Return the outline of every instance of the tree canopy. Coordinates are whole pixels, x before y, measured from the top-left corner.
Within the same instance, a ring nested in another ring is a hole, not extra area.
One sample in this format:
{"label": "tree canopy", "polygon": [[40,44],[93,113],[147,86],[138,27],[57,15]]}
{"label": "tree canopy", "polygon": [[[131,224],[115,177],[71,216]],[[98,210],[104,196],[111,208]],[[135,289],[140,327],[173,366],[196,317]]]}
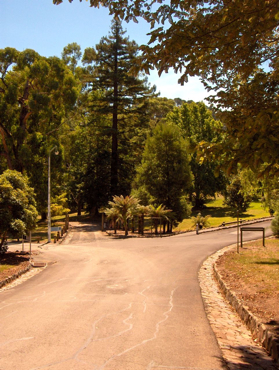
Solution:
{"label": "tree canopy", "polygon": [[[35,50],[28,49],[20,52],[13,48],[0,49],[0,132],[2,139],[1,153],[6,159],[8,167],[22,172],[27,166],[28,147],[32,145],[32,141],[38,139],[36,145],[40,148],[39,142],[43,139],[54,137],[64,117],[65,113],[68,109],[72,108],[76,101],[78,93],[78,85],[71,72],[63,62],[63,61],[56,57],[45,58],[40,56]],[[38,136],[44,137],[39,139]]]}
{"label": "tree canopy", "polygon": [[[217,92],[210,100],[221,116],[228,130],[223,146],[228,148],[229,155],[227,161],[229,172],[236,169],[238,163],[249,166],[261,176],[278,174],[279,163],[277,150],[279,142],[278,113],[279,65],[279,48],[278,39],[279,5],[277,0],[239,0],[235,1],[219,0],[188,0],[184,1],[174,0],[167,2],[160,0],[140,0],[131,2],[127,0],[90,0],[90,7],[106,6],[114,17],[136,22],[138,17],[144,18],[151,26],[149,45],[141,45],[142,54],[138,68],[144,69],[148,74],[151,69],[156,68],[160,74],[172,68],[181,75],[178,81],[182,84],[188,81],[189,76],[198,75],[207,89]],[[207,145],[203,148],[208,153],[213,152],[217,155],[223,148]],[[60,4],[63,0],[53,0],[53,4]]]}
{"label": "tree canopy", "polygon": [[137,168],[136,185],[138,187],[144,186],[154,199],[154,203],[158,205],[162,204],[175,213],[175,219],[180,221],[184,216],[185,208],[184,197],[192,182],[192,176],[189,163],[190,159],[187,140],[183,139],[180,129],[176,126],[171,124],[167,125],[162,124],[158,124],[152,132],[152,135],[147,139],[142,158],[142,164]]}
{"label": "tree canopy", "polygon": [[[96,113],[110,115],[112,122],[111,129],[107,130],[111,137],[111,196],[128,190],[126,189],[121,189],[120,184],[124,184],[124,180],[129,175],[124,172],[125,168],[124,164],[127,160],[128,156],[122,155],[122,141],[130,142],[130,140],[139,129],[139,124],[143,127],[144,122],[139,119],[147,109],[147,97],[153,96],[155,87],[150,87],[146,78],[141,78],[140,74],[136,74],[131,71],[133,65],[137,64],[138,54],[138,47],[135,41],[130,41],[128,37],[125,37],[125,32],[122,28],[121,22],[113,20],[109,36],[102,38],[95,48],[86,48],[83,58],[83,63],[87,65],[88,77],[88,84],[93,91],[98,90],[104,93],[98,95],[92,102],[91,108]],[[131,155],[131,153],[126,153],[126,155]],[[127,148],[131,147],[126,144]]]}
{"label": "tree canopy", "polygon": [[36,205],[34,195],[34,190],[28,184],[28,180],[20,173],[14,170],[6,170],[0,177],[0,236],[1,234],[0,247],[1,247],[8,233],[17,236],[27,233],[27,231],[34,229],[36,225],[37,215]]}
{"label": "tree canopy", "polygon": [[[248,0],[228,1],[188,0],[184,1],[174,0],[167,2],[160,0],[140,0],[132,2],[125,0],[90,0],[90,7],[104,6],[109,8],[110,14],[126,21],[132,20],[136,22],[138,17],[142,17],[151,24],[150,42],[148,46],[142,46],[144,54],[143,59],[146,63],[146,67],[152,68],[156,67],[160,73],[171,67],[182,73],[181,81],[187,81],[187,76],[200,75],[216,83],[226,75],[229,70],[239,74],[246,79],[259,67],[265,62],[274,60],[277,55],[278,4],[277,0]],[[53,0],[53,4],[60,4],[64,0]]]}
{"label": "tree canopy", "polygon": [[[87,48],[83,54],[78,44],[72,42],[63,49],[62,58],[55,57],[47,58],[40,56],[36,51],[28,49],[21,52],[10,47],[0,50],[0,174],[7,169],[15,169],[28,176],[35,193],[38,209],[43,217],[47,201],[47,158],[55,144],[59,150],[59,156],[52,155],[52,204],[58,210],[70,208],[81,212],[82,207],[93,214],[115,196],[135,195],[144,205],[151,204],[156,209],[161,205],[173,210],[170,220],[180,220],[188,215],[191,210],[186,198],[195,195],[197,207],[204,198],[222,190],[224,183],[219,171],[222,165],[227,166],[229,178],[233,172],[248,170],[240,179],[259,189],[258,198],[264,195],[272,210],[277,197],[278,147],[278,45],[274,1],[200,1],[167,2],[159,0],[149,2],[141,0],[132,2],[106,0],[101,4],[109,7],[114,17],[110,33],[93,48]],[[153,68],[158,69],[159,74],[173,67],[182,83],[187,81],[188,76],[199,75],[206,87],[217,92],[210,98],[211,106],[181,99],[158,98],[148,83],[146,74]],[[124,34],[120,19],[136,20],[143,16],[151,25],[150,44],[139,47]],[[100,4],[98,0],[90,2],[94,7]],[[142,223],[146,208],[141,211]]]}
{"label": "tree canopy", "polygon": [[246,211],[249,206],[251,200],[249,196],[244,194],[242,191],[242,185],[239,176],[236,176],[231,179],[230,183],[227,187],[225,194],[225,199],[224,203],[229,207],[233,208],[234,210],[237,214],[238,215],[242,212]]}
{"label": "tree canopy", "polygon": [[225,187],[225,177],[219,168],[222,162],[212,158],[210,162],[207,157],[203,158],[203,162],[202,162],[197,149],[197,145],[203,141],[212,144],[216,143],[221,143],[224,135],[222,122],[214,119],[212,113],[203,102],[196,103],[192,102],[190,103],[185,103],[180,106],[175,108],[167,115],[166,120],[167,122],[171,122],[177,125],[181,128],[183,136],[189,141],[191,150],[191,170],[194,177],[193,185],[189,191],[194,201],[196,207],[200,208],[204,203],[208,195],[214,197],[215,193],[223,191]]}
{"label": "tree canopy", "polygon": [[2,158],[3,170],[7,168],[16,170],[27,175],[35,189],[38,207],[42,213],[46,206],[47,176],[47,158],[49,149],[54,143],[59,145],[59,132],[62,128],[65,118],[70,110],[74,107],[79,93],[80,87],[79,81],[74,77],[71,71],[62,60],[57,57],[46,58],[39,55],[36,51],[28,49],[21,52],[13,48],[8,47],[0,50],[0,157]]}

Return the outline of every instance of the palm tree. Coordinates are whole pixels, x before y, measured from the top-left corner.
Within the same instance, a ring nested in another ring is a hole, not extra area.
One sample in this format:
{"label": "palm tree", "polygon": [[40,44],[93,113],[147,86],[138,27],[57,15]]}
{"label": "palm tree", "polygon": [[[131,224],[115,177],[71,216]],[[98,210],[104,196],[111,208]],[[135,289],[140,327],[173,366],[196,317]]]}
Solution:
{"label": "palm tree", "polygon": [[159,221],[161,225],[161,220],[163,219],[169,221],[169,217],[168,216],[172,211],[173,210],[166,209],[164,205],[163,206],[162,204],[157,207],[156,207],[152,205],[150,207],[149,215],[152,219],[155,229],[155,234],[158,234],[158,227]]}
{"label": "palm tree", "polygon": [[113,224],[114,232],[115,235],[116,233],[116,225],[119,218],[119,213],[116,209],[112,207],[113,208],[106,208],[104,211],[104,212],[106,215],[108,220],[112,220]]}
{"label": "palm tree", "polygon": [[210,215],[208,215],[204,217],[200,214],[202,213],[198,213],[196,217],[192,217],[192,223],[193,221],[192,227],[196,227],[198,223],[198,227],[201,228],[205,227],[205,228],[210,226],[210,223],[208,219],[210,218]]}
{"label": "palm tree", "polygon": [[145,215],[148,215],[150,211],[150,206],[148,206],[138,205],[136,212],[137,212],[138,218],[138,233],[143,235],[144,233],[144,219]]}
{"label": "palm tree", "polygon": [[110,201],[109,203],[116,214],[114,215],[118,215],[116,219],[121,220],[124,226],[126,237],[128,234],[128,220],[132,215],[139,201],[135,198],[133,196],[129,196],[123,197],[122,195],[120,196],[115,196],[113,197],[113,201]]}

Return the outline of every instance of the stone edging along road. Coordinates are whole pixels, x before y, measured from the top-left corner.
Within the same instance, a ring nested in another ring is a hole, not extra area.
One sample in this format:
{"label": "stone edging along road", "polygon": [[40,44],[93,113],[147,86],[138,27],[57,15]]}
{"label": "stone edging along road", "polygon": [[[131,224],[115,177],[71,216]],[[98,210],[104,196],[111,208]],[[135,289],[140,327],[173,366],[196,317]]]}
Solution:
{"label": "stone edging along road", "polygon": [[29,271],[32,266],[31,262],[29,265],[21,270],[15,274],[1,281],[0,282],[0,288],[13,281],[18,278],[23,274]]}
{"label": "stone edging along road", "polygon": [[218,258],[226,252],[236,248],[235,244],[221,249],[204,260],[200,267],[198,275],[205,311],[209,322],[216,337],[219,346],[221,350],[223,359],[227,365],[227,369],[234,370],[275,370],[279,369],[277,362],[270,357],[266,350],[252,337],[252,333],[241,319],[223,293],[215,276],[213,270],[213,266],[216,262]]}
{"label": "stone edging along road", "polygon": [[258,342],[264,347],[274,360],[279,361],[279,339],[270,331],[266,327],[263,323],[261,323],[235,295],[227,286],[219,273],[216,265],[217,257],[216,261],[212,264],[214,275],[224,295],[228,301],[235,310],[243,322],[248,327],[252,334],[254,338],[257,338]]}

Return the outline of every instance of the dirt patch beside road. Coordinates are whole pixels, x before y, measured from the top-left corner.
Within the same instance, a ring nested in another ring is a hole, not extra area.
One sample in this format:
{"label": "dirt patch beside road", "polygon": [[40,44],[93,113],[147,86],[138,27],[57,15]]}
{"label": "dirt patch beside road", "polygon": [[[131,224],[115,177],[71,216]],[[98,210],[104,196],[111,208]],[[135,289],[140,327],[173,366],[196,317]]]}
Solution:
{"label": "dirt patch beside road", "polygon": [[10,277],[16,275],[21,271],[25,270],[29,265],[30,264],[29,259],[29,254],[22,254],[21,252],[17,253],[18,252],[7,252],[4,254],[0,255],[0,282],[1,282]]}

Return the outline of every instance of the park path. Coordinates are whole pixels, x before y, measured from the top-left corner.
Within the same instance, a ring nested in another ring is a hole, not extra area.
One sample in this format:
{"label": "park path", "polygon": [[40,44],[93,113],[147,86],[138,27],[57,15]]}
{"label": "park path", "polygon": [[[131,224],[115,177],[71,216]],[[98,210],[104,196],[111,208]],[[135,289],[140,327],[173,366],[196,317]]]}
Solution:
{"label": "park path", "polygon": [[235,241],[237,233],[233,230],[220,231],[198,235],[191,233],[162,238],[140,238],[114,239],[106,238],[90,224],[76,224],[71,230],[63,244],[48,245],[48,249],[43,251],[39,258],[55,262],[40,273],[18,286],[0,293],[0,369],[7,369],[201,369],[225,369],[218,345],[205,313],[197,275],[200,266],[205,258],[220,248]]}

